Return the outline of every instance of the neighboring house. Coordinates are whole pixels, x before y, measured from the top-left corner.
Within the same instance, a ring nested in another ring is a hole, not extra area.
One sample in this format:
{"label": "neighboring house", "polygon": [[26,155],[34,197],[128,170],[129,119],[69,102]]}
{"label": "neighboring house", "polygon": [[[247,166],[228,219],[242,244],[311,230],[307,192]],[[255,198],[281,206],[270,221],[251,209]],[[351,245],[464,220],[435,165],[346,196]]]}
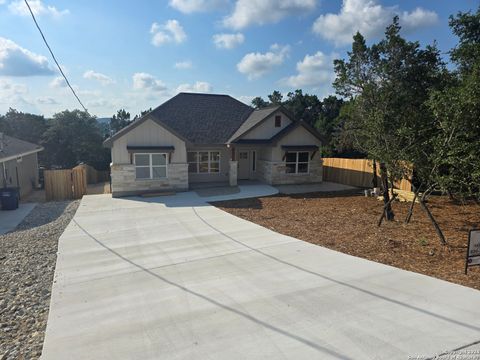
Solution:
{"label": "neighboring house", "polygon": [[294,118],[291,113],[281,106],[271,106],[260,110],[256,110],[227,95],[180,93],[124,128],[105,141],[103,145],[111,148],[112,162],[111,166],[112,196],[121,196],[166,190],[186,190],[196,183],[212,182],[216,183],[227,182],[234,187],[238,180],[254,179],[270,184],[293,184],[322,182],[321,138],[318,132],[306,123]]}
{"label": "neighboring house", "polygon": [[1,169],[0,182],[2,187],[19,187],[21,197],[29,193],[38,186],[38,181],[39,175],[37,154],[44,149],[41,146],[15,138],[0,133],[0,159]]}

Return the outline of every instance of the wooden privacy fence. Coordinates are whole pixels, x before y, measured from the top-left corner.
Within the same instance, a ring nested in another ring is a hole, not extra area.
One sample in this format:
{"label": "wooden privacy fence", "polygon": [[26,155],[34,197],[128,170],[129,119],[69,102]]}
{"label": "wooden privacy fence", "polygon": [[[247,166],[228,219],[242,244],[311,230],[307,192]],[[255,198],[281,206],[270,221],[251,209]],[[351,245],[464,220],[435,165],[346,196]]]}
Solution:
{"label": "wooden privacy fence", "polygon": [[[372,187],[373,167],[372,161],[367,159],[328,158],[323,158],[323,180],[359,187]],[[403,179],[394,183],[394,187],[400,190],[411,191],[411,180]],[[377,176],[378,184],[380,184],[380,176],[378,166],[377,167]]]}
{"label": "wooden privacy fence", "polygon": [[109,180],[109,171],[101,171],[97,170],[91,166],[85,164],[81,164],[77,166],[73,169],[79,169],[81,168],[85,170],[87,179],[87,184],[95,184],[101,182],[108,182]]}
{"label": "wooden privacy fence", "polygon": [[59,170],[45,170],[44,173],[45,195],[47,201],[59,201],[71,199],[80,199],[87,191],[87,177],[85,169],[77,167],[73,169]]}

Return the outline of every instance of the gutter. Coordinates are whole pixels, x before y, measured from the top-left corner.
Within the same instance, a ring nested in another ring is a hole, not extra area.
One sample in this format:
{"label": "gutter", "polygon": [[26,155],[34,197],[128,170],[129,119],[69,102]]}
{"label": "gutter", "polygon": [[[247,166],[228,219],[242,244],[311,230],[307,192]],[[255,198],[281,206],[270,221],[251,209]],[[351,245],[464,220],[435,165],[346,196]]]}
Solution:
{"label": "gutter", "polygon": [[18,154],[3,158],[0,159],[0,163],[3,163],[12,160],[19,158],[17,157],[22,157],[27,156],[32,154],[37,153],[44,150],[43,146],[38,149],[32,150],[27,152]]}

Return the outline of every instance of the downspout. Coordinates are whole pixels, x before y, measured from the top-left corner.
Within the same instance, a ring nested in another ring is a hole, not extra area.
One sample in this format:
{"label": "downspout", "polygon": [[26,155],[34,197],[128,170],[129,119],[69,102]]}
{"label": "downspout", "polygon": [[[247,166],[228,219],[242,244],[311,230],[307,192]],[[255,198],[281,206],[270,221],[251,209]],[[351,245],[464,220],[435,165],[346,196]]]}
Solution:
{"label": "downspout", "polygon": [[2,162],[2,171],[3,183],[3,187],[6,187],[6,173],[5,162]]}

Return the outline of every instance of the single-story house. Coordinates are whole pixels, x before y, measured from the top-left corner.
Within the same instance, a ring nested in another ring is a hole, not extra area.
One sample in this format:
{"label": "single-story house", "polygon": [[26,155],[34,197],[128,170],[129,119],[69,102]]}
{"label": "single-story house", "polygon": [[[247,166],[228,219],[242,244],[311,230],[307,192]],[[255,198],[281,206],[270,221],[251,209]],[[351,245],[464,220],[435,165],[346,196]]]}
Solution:
{"label": "single-story house", "polygon": [[20,192],[20,197],[25,196],[38,186],[39,177],[38,164],[38,152],[42,151],[44,147],[0,133],[0,168],[1,187],[18,187]]}
{"label": "single-story house", "polygon": [[180,93],[105,140],[104,145],[111,148],[111,182],[113,196],[122,196],[166,190],[188,190],[193,184],[209,182],[216,183],[227,182],[232,186],[237,185],[237,181],[247,179],[257,180],[270,184],[294,184],[322,182],[322,161],[320,151],[322,139],[319,133],[307,123],[294,117],[286,108],[277,105],[257,110],[227,95],[188,93]]}

